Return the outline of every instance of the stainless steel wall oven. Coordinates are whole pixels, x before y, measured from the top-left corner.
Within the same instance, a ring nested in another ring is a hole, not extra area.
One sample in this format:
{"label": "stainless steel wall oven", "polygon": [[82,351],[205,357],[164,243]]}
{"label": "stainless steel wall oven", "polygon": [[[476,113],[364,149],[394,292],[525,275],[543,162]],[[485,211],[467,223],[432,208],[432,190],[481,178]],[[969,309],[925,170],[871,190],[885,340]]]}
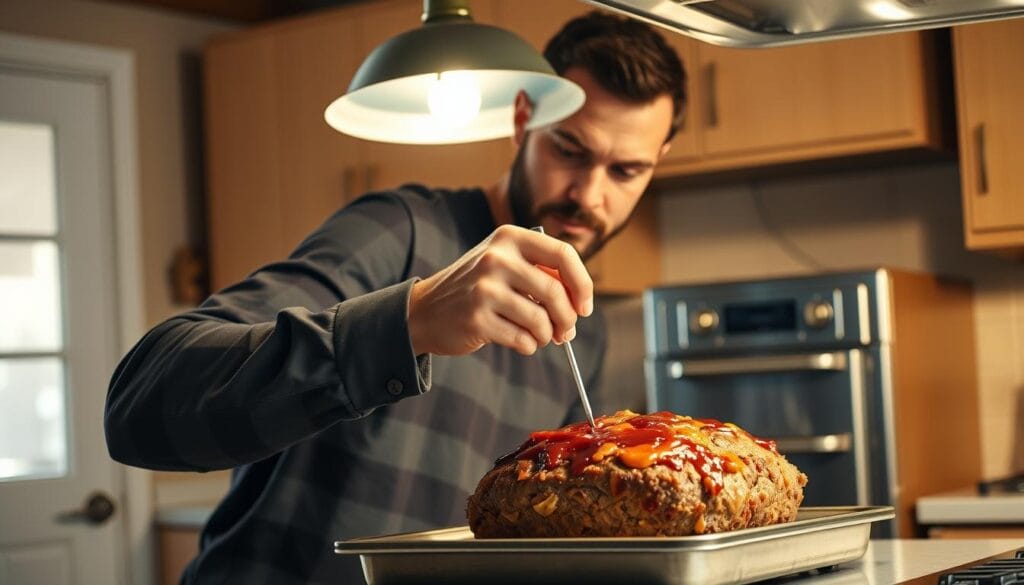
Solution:
{"label": "stainless steel wall oven", "polygon": [[[804,505],[895,505],[898,509],[897,523],[878,526],[877,536],[912,536],[912,501],[918,495],[942,489],[953,475],[966,483],[977,479],[977,409],[974,382],[973,330],[969,287],[927,276],[882,269],[806,277],[657,288],[647,291],[643,297],[648,408],[734,422],[757,436],[776,440],[779,450],[809,476]],[[905,433],[926,433],[930,417],[943,415],[950,405],[929,406],[930,398],[941,398],[954,393],[956,405],[973,405],[973,424],[935,431],[936,437],[904,437]],[[951,326],[961,330],[966,325],[967,343],[955,340],[955,356],[921,356],[901,342],[914,343],[919,336],[939,335]],[[941,433],[954,433],[960,449],[975,453],[973,460],[949,463],[930,473],[912,459],[935,457],[932,451],[921,453],[923,444],[942,450],[946,442]],[[950,323],[920,319],[900,319],[899,310],[909,311],[911,316],[936,310],[949,304]],[[915,376],[920,360],[935,361],[936,372]],[[928,387],[943,379],[957,388]]]}

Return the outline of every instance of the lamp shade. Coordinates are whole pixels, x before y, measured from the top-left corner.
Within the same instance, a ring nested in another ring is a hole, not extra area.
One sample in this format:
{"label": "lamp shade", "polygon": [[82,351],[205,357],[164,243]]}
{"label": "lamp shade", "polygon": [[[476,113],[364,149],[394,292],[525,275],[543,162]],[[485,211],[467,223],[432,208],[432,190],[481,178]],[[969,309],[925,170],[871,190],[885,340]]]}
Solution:
{"label": "lamp shade", "polygon": [[525,91],[535,105],[528,129],[548,124],[569,116],[582,106],[585,96],[580,86],[557,75],[543,57],[520,37],[504,29],[476,23],[467,18],[426,23],[418,28],[393,37],[374,49],[357,71],[346,94],[333,101],[325,110],[325,121],[338,131],[364,139],[405,144],[449,144],[488,140],[512,135],[514,99],[519,90]]}

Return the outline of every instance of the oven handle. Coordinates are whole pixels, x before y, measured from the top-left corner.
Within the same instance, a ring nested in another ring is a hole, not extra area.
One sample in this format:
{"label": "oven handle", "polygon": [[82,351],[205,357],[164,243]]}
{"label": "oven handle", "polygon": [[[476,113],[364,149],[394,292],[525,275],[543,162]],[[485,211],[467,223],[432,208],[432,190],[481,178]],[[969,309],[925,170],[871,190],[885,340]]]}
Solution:
{"label": "oven handle", "polygon": [[852,441],[852,433],[841,433],[803,437],[783,437],[772,439],[775,443],[779,452],[785,454],[814,454],[843,453],[851,451]]}
{"label": "oven handle", "polygon": [[810,354],[796,354],[773,356],[756,356],[718,359],[674,360],[667,362],[667,372],[672,379],[679,379],[689,376],[705,376],[776,372],[815,371],[842,371],[847,369],[847,354],[843,352],[823,352]]}

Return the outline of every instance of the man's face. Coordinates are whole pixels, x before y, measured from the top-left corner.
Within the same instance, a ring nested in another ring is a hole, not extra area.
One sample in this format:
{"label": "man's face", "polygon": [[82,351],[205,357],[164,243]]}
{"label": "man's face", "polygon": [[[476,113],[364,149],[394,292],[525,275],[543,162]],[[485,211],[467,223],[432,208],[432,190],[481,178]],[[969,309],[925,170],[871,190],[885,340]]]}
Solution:
{"label": "man's face", "polygon": [[574,68],[567,71],[565,77],[579,84],[587,94],[586,103],[576,114],[562,121],[524,134],[511,171],[508,189],[513,218],[518,225],[526,227],[542,225],[547,233],[570,243],[585,260],[598,251],[604,243],[624,227],[652,176],[654,165],[667,150],[664,140],[668,133],[672,117],[672,101],[666,93],[647,103],[625,102],[605,91],[583,70]]}

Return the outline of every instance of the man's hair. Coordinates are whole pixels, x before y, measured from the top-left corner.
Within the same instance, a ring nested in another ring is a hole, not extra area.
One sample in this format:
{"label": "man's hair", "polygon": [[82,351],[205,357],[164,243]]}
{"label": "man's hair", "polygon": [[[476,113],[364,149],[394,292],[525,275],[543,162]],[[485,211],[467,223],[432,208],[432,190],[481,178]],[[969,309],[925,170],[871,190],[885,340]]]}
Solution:
{"label": "man's hair", "polygon": [[563,75],[571,68],[578,67],[587,71],[602,88],[621,99],[634,102],[649,102],[663,94],[670,95],[673,105],[673,118],[666,141],[670,141],[682,124],[686,97],[685,83],[686,75],[678,54],[651,26],[639,21],[599,11],[594,11],[569,21],[548,43],[543,54],[558,74]]}

